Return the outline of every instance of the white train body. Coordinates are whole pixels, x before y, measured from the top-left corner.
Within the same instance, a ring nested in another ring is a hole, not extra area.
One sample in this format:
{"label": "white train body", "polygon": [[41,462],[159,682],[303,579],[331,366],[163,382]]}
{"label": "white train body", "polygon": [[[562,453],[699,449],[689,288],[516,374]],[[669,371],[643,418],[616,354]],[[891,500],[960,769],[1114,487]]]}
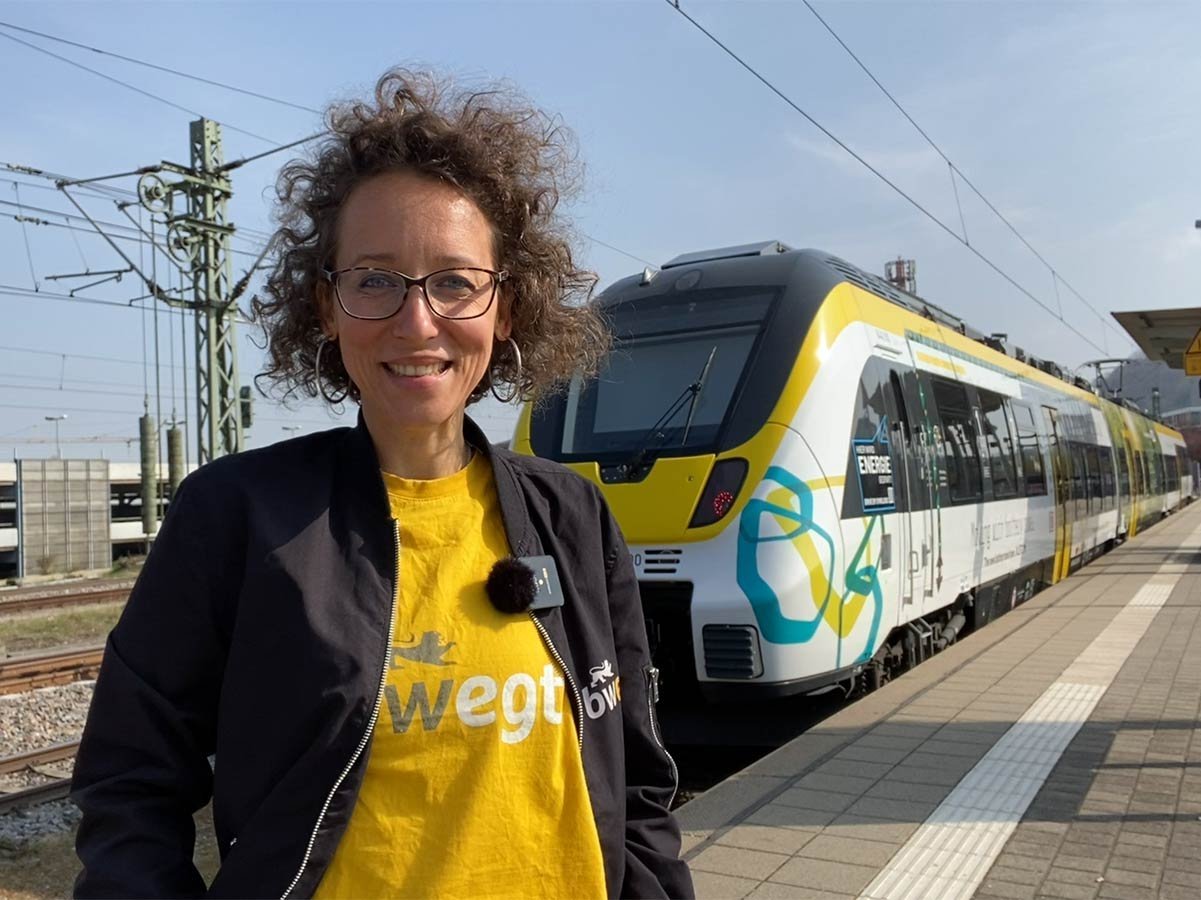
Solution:
{"label": "white train body", "polygon": [[816,251],[789,251],[774,244],[681,257],[656,275],[620,281],[601,296],[619,339],[608,368],[597,381],[574,384],[567,396],[525,411],[514,447],[560,460],[600,484],[627,536],[641,586],[650,642],[669,695],[695,691],[710,700],[759,699],[803,693],[863,676],[879,681],[1005,612],[1193,496],[1180,434],[1093,394],[1087,385],[970,331],[960,320],[843,262]]}

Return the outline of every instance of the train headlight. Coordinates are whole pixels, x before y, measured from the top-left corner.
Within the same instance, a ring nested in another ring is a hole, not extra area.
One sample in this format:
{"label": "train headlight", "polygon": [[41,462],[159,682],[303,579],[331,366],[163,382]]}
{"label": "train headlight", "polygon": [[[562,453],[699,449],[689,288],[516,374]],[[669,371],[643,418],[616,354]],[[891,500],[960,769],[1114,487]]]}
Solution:
{"label": "train headlight", "polygon": [[718,461],[713,467],[689,526],[695,528],[710,525],[721,520],[732,508],[745,479],[748,469],[748,461],[738,458],[729,458]]}

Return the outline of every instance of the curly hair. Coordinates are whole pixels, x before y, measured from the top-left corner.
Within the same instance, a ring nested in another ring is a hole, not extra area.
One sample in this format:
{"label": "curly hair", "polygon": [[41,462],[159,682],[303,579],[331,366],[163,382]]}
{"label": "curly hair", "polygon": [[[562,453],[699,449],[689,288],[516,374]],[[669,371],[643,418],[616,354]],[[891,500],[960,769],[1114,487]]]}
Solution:
{"label": "curly hair", "polygon": [[494,342],[490,370],[467,398],[469,403],[479,400],[494,383],[514,384],[523,398],[538,399],[569,380],[576,373],[595,374],[611,338],[596,308],[588,302],[597,277],[575,264],[569,225],[555,212],[561,198],[575,191],[579,183],[574,138],[565,128],[508,87],[498,85],[482,91],[464,91],[431,74],[393,68],[378,80],[372,101],[335,104],[326,112],[329,131],[310,159],[290,161],[278,176],[274,247],[278,256],[266,282],[265,299],[256,298],[251,306],[266,335],[269,362],[262,375],[290,396],[300,391],[312,397],[359,396],[333,343],[323,350],[319,384],[315,363],[322,340],[322,269],[335,255],[339,211],[352,190],[365,179],[392,171],[416,171],[452,185],[477,204],[493,228],[497,267],[511,272],[506,284],[513,338],[521,352],[520,368],[508,342]]}

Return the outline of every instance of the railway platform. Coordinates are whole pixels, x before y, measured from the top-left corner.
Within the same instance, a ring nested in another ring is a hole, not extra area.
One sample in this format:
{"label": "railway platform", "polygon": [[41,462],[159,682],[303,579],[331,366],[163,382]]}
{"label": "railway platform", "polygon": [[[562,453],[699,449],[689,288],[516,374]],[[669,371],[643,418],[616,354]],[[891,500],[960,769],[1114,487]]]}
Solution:
{"label": "railway platform", "polygon": [[1197,502],[1154,526],[884,687],[849,706],[678,810],[686,854],[701,898],[863,898],[867,900],[1073,898],[1197,900],[1201,890],[1201,505]]}

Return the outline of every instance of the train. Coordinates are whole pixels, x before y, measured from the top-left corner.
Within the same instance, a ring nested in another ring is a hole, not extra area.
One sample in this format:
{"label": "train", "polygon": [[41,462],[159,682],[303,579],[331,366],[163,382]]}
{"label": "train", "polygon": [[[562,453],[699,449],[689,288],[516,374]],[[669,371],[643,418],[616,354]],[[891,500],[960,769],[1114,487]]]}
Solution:
{"label": "train", "polygon": [[1054,362],[1033,358],[1002,335],[983,335],[946,310],[830,254],[773,241],[686,254],[613,283],[594,299],[613,330],[614,346],[597,378],[575,378],[564,392],[522,408],[511,445],[517,451],[559,461],[599,485],[626,537],[636,570],[654,664],[660,671],[663,698],[719,703],[763,701],[842,688],[870,690],[1011,609],[1194,498],[1196,486],[1182,436],[1127,402],[1113,402]]}

